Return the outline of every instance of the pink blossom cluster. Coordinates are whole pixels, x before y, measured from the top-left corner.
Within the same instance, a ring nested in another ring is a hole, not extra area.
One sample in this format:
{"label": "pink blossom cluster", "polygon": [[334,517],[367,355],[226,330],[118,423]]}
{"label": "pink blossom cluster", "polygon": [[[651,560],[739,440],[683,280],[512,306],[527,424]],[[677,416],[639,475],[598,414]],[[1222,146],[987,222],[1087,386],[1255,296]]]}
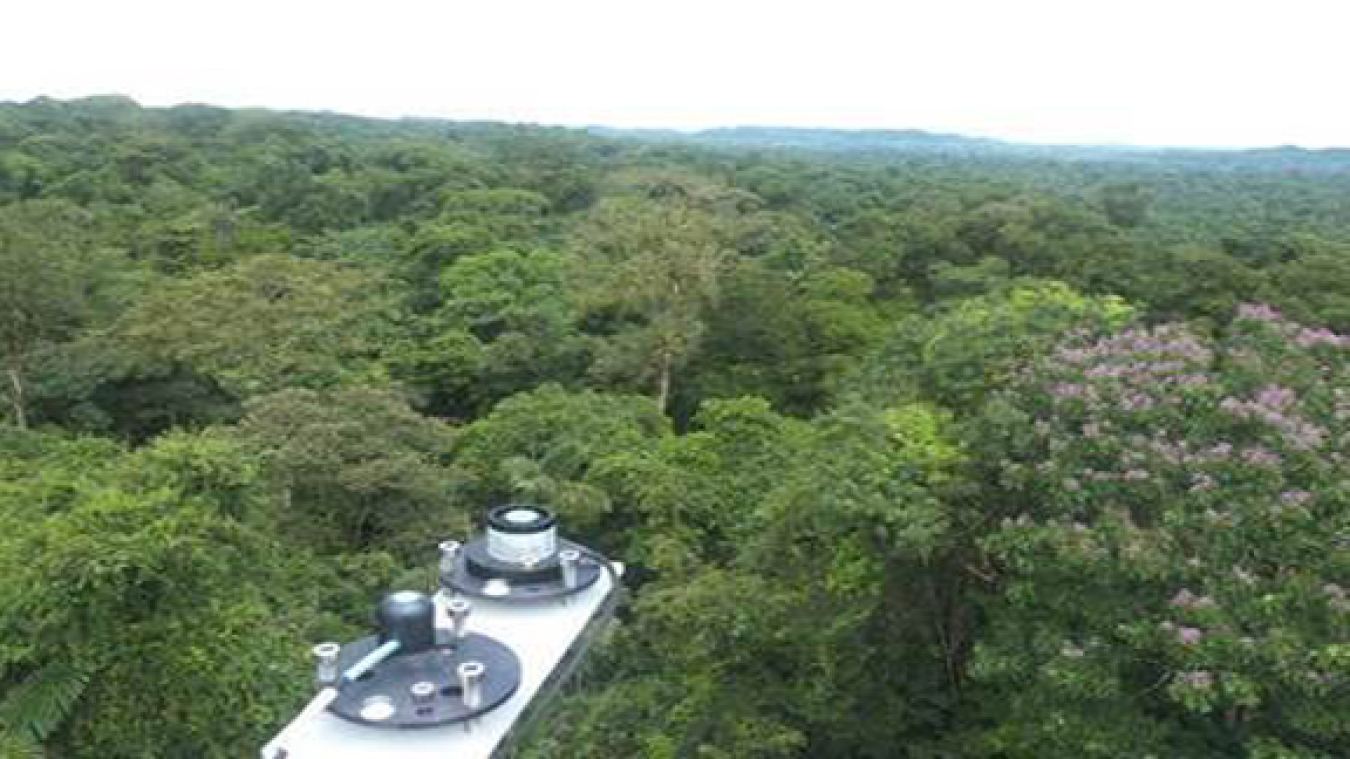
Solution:
{"label": "pink blossom cluster", "polygon": [[1207,373],[1211,367],[1214,352],[1182,327],[1166,326],[1150,329],[1129,330],[1086,346],[1079,345],[1061,348],[1051,358],[1046,370],[1064,379],[1050,386],[1049,393],[1058,406],[1067,404],[1093,411],[1111,408],[1129,413],[1141,413],[1178,403],[1181,396],[1173,391],[1177,389],[1195,390],[1209,386],[1212,382]]}
{"label": "pink blossom cluster", "polygon": [[1237,319],[1275,324],[1283,324],[1287,323],[1282,313],[1267,304],[1240,304],[1237,311]]}
{"label": "pink blossom cluster", "polygon": [[1342,335],[1325,328],[1308,328],[1289,321],[1277,310],[1265,304],[1244,304],[1238,308],[1237,320],[1264,324],[1281,332],[1292,342],[1300,348],[1329,347],[1341,348],[1350,347],[1350,336]]}
{"label": "pink blossom cluster", "polygon": [[1301,506],[1308,502],[1311,498],[1312,494],[1305,490],[1289,490],[1281,493],[1280,498],[1281,503],[1288,506]]}
{"label": "pink blossom cluster", "polygon": [[1133,375],[1171,373],[1192,366],[1209,364],[1213,356],[1212,351],[1195,336],[1182,327],[1170,325],[1148,329],[1132,329],[1100,340],[1088,346],[1061,347],[1054,355],[1055,360],[1069,366],[1090,367],[1100,376],[1127,377]]}
{"label": "pink blossom cluster", "polygon": [[1283,459],[1279,454],[1263,448],[1253,447],[1242,450],[1241,457],[1243,462],[1255,467],[1261,467],[1275,469],[1279,468],[1282,464]]}
{"label": "pink blossom cluster", "polygon": [[1169,605],[1176,608],[1193,609],[1205,609],[1217,607],[1217,604],[1213,598],[1207,595],[1195,595],[1190,590],[1183,588],[1169,601]]}
{"label": "pink blossom cluster", "polygon": [[1341,348],[1350,346],[1350,336],[1341,335],[1324,328],[1313,329],[1305,328],[1298,328],[1293,335],[1293,342],[1300,347],[1307,348],[1326,346]]}
{"label": "pink blossom cluster", "polygon": [[1160,628],[1166,632],[1174,634],[1178,642],[1184,645],[1195,645],[1201,642],[1204,636],[1203,631],[1198,628],[1189,626],[1179,625],[1169,621],[1165,621],[1160,624]]}
{"label": "pink blossom cluster", "polygon": [[1214,682],[1214,676],[1208,671],[1198,670],[1200,671],[1187,671],[1178,673],[1176,677],[1177,682],[1188,687],[1199,689],[1207,689],[1213,686]]}
{"label": "pink blossom cluster", "polygon": [[1225,398],[1220,402],[1220,409],[1239,419],[1259,421],[1275,429],[1293,449],[1305,451],[1320,447],[1325,441],[1327,433],[1325,429],[1293,413],[1297,400],[1297,395],[1293,390],[1273,385],[1261,389],[1251,401],[1231,397]]}
{"label": "pink blossom cluster", "polygon": [[[1282,688],[1287,675],[1312,667],[1318,683],[1329,677],[1307,659],[1312,646],[1343,639],[1342,613],[1350,612],[1350,593],[1332,556],[1346,544],[1333,511],[1350,470],[1350,379],[1345,357],[1326,348],[1350,346],[1350,338],[1292,323],[1270,306],[1248,305],[1231,328],[1203,337],[1180,326],[1136,330],[1092,342],[1082,335],[1035,366],[1020,393],[1009,398],[1024,414],[997,418],[1022,432],[1034,425],[1035,437],[1009,436],[1008,481],[1020,489],[1037,521],[1010,519],[1003,524],[1018,528],[995,544],[1019,577],[1049,581],[1037,589],[1058,593],[1064,609],[1052,638],[1064,663],[1084,657],[1080,666],[1110,666],[1111,659],[1083,641],[1103,633],[1128,661],[1150,661],[1171,675],[1171,695],[1187,709],[1217,712]],[[1096,606],[1083,595],[1109,583],[1112,603]],[[1101,581],[1104,585],[1062,583],[1066,568]],[[1039,621],[1046,612],[1039,599],[1027,609]],[[1256,683],[1257,697],[1244,693],[1239,684]]]}

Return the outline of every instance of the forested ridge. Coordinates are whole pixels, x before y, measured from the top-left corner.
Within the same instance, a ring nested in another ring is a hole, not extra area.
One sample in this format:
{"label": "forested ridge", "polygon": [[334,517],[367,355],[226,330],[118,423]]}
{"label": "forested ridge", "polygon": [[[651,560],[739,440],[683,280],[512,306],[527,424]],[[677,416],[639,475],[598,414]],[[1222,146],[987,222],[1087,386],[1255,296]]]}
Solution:
{"label": "forested ridge", "polygon": [[184,106],[151,110],[119,97],[0,104],[0,757],[248,757],[307,700],[311,644],[365,634],[373,600],[394,587],[430,588],[437,540],[469,534],[485,508],[515,499],[555,508],[570,533],[629,565],[630,600],[576,682],[519,753],[524,757],[1039,759],[1146,757],[1309,759],[1350,754],[1350,172],[1343,151],[1149,151],[1029,148],[915,133],[849,134],[735,130],[699,137]]}

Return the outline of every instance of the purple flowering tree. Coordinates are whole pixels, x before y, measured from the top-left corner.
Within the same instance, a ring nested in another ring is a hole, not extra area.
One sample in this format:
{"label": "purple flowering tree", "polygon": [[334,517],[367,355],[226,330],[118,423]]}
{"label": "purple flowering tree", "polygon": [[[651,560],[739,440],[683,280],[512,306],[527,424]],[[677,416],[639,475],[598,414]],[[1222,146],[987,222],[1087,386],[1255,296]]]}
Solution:
{"label": "purple flowering tree", "polygon": [[1350,395],[1350,337],[1294,324],[1266,306],[1243,306],[1227,330],[1211,336],[1180,326],[1133,329],[1100,339],[1078,334],[1021,376],[1020,386],[990,402],[979,435],[995,463],[990,476],[1002,499],[982,547],[1000,579],[988,626],[974,654],[972,674],[1002,705],[980,742],[991,755],[1014,757],[1251,757],[1261,759],[1333,756],[1350,746]]}

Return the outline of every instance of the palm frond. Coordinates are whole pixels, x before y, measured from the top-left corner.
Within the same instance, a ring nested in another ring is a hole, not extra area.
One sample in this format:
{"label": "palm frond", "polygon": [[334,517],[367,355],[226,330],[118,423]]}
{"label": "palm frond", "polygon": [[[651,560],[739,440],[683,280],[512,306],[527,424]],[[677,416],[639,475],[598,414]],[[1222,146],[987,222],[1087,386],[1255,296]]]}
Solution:
{"label": "palm frond", "polygon": [[6,735],[29,739],[34,744],[43,740],[55,730],[70,713],[88,683],[88,673],[66,662],[53,662],[43,667],[9,690],[0,701],[0,723]]}
{"label": "palm frond", "polygon": [[0,759],[44,759],[45,752],[39,743],[27,735],[11,732],[0,725]]}

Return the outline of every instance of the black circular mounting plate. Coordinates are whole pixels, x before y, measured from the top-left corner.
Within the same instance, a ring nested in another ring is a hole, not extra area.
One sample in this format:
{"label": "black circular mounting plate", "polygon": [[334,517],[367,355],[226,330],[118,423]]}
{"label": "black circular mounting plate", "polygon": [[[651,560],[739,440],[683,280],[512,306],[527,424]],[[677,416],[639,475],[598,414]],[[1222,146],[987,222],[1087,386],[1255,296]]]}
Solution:
{"label": "black circular mounting plate", "polygon": [[[439,645],[422,652],[411,654],[396,654],[355,681],[342,685],[329,709],[339,716],[355,723],[378,727],[404,729],[428,728],[472,719],[500,705],[514,694],[521,680],[521,664],[516,654],[503,644],[485,635],[470,634],[453,645]],[[477,707],[469,708],[464,705],[457,669],[459,664],[470,661],[481,662],[485,668],[481,683],[481,701]],[[371,636],[343,646],[339,656],[339,671],[345,671],[379,645],[378,636]],[[418,682],[431,682],[435,688],[434,696],[426,704],[414,703],[411,687]],[[368,705],[376,701],[387,703],[385,719],[370,718],[377,710],[367,710]]]}
{"label": "black circular mounting plate", "polygon": [[442,586],[471,597],[510,602],[525,602],[555,599],[575,594],[593,585],[599,578],[602,568],[582,546],[563,539],[558,539],[558,551],[575,550],[580,554],[575,585],[569,588],[563,581],[557,553],[536,565],[515,565],[494,559],[487,551],[486,538],[478,538],[467,543],[459,552],[453,572],[440,574]]}

